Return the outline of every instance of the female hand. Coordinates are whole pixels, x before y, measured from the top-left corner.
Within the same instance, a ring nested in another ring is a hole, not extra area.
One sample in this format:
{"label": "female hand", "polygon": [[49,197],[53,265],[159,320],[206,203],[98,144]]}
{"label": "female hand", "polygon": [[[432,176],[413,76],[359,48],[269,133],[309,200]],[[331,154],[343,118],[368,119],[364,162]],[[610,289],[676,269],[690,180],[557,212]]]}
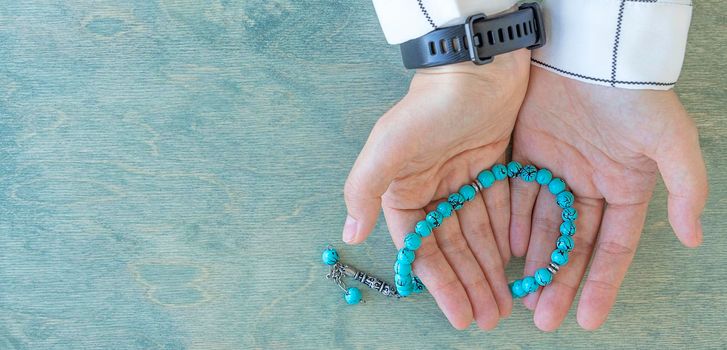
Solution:
{"label": "female hand", "polygon": [[[590,271],[582,292],[577,312],[578,323],[585,329],[596,329],[605,321],[636,250],[656,181],[657,171],[660,171],[669,193],[668,206],[669,221],[680,241],[688,247],[695,247],[702,242],[702,229],[699,219],[707,198],[707,180],[696,127],[673,91],[662,91],[618,89],[582,83],[533,66],[531,73],[529,89],[514,131],[513,159],[551,169],[555,176],[562,177],[574,193],[579,216],[574,250],[570,255],[570,261],[557,275],[550,286],[525,298],[524,304],[535,311],[534,322],[541,329],[547,331],[556,329],[566,316],[594,250]],[[546,265],[558,234],[559,210],[550,194],[533,183],[516,181],[511,184],[511,248],[514,255],[521,256],[527,252],[525,274],[532,274],[536,268]]]}
{"label": "female hand", "polygon": [[[481,67],[466,63],[420,70],[414,75],[408,94],[377,122],[347,179],[345,193],[348,215],[343,232],[343,240],[349,243],[361,243],[370,234],[382,207],[394,244],[400,248],[404,236],[440,201],[474,179],[480,171],[498,161],[503,161],[517,113],[524,97],[528,78],[530,53],[524,49],[510,54],[498,56],[493,63]],[[482,329],[494,328],[500,317],[510,314],[512,302],[503,267],[510,255],[508,235],[509,215],[509,191],[506,182],[500,182],[487,190],[486,198],[479,195],[451,217],[429,237],[424,239],[413,266],[415,275],[419,276],[453,326],[459,329],[466,328],[474,319]]]}

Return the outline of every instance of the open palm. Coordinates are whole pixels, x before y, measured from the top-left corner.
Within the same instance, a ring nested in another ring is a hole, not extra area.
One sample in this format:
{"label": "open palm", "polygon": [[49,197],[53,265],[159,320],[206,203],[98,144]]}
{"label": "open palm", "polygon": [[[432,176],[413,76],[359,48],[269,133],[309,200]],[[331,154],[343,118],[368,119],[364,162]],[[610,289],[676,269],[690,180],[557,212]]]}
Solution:
{"label": "open palm", "polygon": [[[674,231],[684,245],[694,247],[702,242],[702,230],[699,221],[707,197],[707,181],[696,128],[673,91],[626,90],[587,84],[556,75],[541,68],[532,67],[528,92],[516,125],[513,138],[513,159],[553,170],[554,174],[566,180],[576,197],[575,207],[579,212],[578,228],[575,236],[576,246],[566,267],[559,272],[552,285],[525,298],[524,304],[535,311],[534,318],[536,325],[543,330],[555,330],[567,315],[592,254],[593,261],[581,295],[577,315],[579,324],[586,329],[595,329],[605,321],[636,249],[659,171],[669,191],[668,216]],[[511,185],[511,249],[515,256],[527,255],[525,273],[532,274],[536,268],[547,264],[552,247],[558,235],[559,211],[548,191],[540,189],[537,184],[514,181]]]}
{"label": "open palm", "polygon": [[[404,236],[439,202],[476,177],[478,172],[498,161],[503,161],[517,114],[525,94],[529,70],[529,51],[523,50],[500,56],[488,66],[475,66],[470,63],[421,70],[414,76],[408,94],[378,121],[357,160],[346,183],[345,194],[349,216],[344,227],[344,242],[361,243],[371,231],[382,207],[394,243],[400,248]],[[507,182],[497,182],[484,198],[479,194],[439,227],[433,236],[424,239],[413,266],[415,275],[419,276],[455,328],[466,328],[474,319],[482,329],[493,329],[500,317],[510,314],[512,303],[503,267],[510,255],[508,235],[509,215],[509,193]]]}

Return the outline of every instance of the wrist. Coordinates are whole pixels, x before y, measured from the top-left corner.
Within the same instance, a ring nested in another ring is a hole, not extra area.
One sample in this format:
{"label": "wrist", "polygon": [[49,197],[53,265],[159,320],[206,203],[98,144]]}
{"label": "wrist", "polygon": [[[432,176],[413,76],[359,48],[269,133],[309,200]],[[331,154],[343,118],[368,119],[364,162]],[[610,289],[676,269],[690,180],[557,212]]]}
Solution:
{"label": "wrist", "polygon": [[486,79],[490,81],[494,79],[499,80],[505,79],[510,80],[519,77],[519,72],[528,71],[530,66],[530,51],[526,49],[522,49],[496,56],[492,62],[484,65],[477,65],[471,62],[464,62],[428,68],[420,68],[416,70],[416,75],[422,76],[431,74],[464,75],[479,78]]}

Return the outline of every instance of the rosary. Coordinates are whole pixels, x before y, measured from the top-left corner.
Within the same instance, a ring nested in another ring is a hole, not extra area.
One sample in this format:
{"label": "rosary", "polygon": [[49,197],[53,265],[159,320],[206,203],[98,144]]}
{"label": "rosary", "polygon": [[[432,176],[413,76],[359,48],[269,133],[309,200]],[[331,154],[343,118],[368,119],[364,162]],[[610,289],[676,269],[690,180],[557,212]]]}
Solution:
{"label": "rosary", "polygon": [[361,291],[355,287],[347,287],[342,277],[348,277],[362,283],[386,296],[405,297],[413,293],[420,293],[426,289],[420,278],[412,275],[412,264],[415,259],[415,252],[421,245],[422,239],[432,234],[433,229],[439,227],[445,218],[450,217],[454,210],[459,210],[465,203],[474,199],[477,193],[492,186],[495,181],[518,178],[526,182],[536,182],[542,186],[546,186],[555,197],[557,205],[563,209],[561,216],[563,221],[559,228],[560,236],[556,242],[556,249],[551,253],[549,266],[540,268],[532,275],[516,280],[508,285],[514,298],[520,298],[550,284],[561,267],[567,264],[569,252],[574,249],[574,241],[572,237],[576,231],[575,221],[578,215],[577,210],[573,208],[574,198],[572,192],[566,190],[566,184],[562,179],[553,177],[551,172],[546,168],[538,169],[532,165],[523,166],[514,160],[507,165],[497,164],[490,169],[480,172],[472,184],[463,185],[459,191],[451,194],[446,201],[440,202],[433,211],[429,212],[424,219],[416,223],[414,231],[405,235],[403,248],[399,249],[394,267],[394,287],[380,279],[342,263],[336,250],[330,245],[322,252],[322,262],[331,267],[326,277],[334,281],[344,291],[344,300],[349,304],[363,303]]}

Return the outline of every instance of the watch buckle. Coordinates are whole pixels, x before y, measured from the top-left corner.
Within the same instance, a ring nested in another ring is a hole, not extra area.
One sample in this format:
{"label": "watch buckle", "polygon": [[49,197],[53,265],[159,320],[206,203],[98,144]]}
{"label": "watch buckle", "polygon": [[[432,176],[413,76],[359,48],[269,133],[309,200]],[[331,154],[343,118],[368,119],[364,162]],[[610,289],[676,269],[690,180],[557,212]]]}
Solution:
{"label": "watch buckle", "polygon": [[478,48],[483,46],[483,39],[479,33],[475,33],[473,26],[475,22],[486,19],[486,14],[480,13],[468,17],[464,27],[466,36],[468,50],[470,59],[474,64],[479,65],[490,63],[494,60],[492,56],[483,58],[479,56]]}

